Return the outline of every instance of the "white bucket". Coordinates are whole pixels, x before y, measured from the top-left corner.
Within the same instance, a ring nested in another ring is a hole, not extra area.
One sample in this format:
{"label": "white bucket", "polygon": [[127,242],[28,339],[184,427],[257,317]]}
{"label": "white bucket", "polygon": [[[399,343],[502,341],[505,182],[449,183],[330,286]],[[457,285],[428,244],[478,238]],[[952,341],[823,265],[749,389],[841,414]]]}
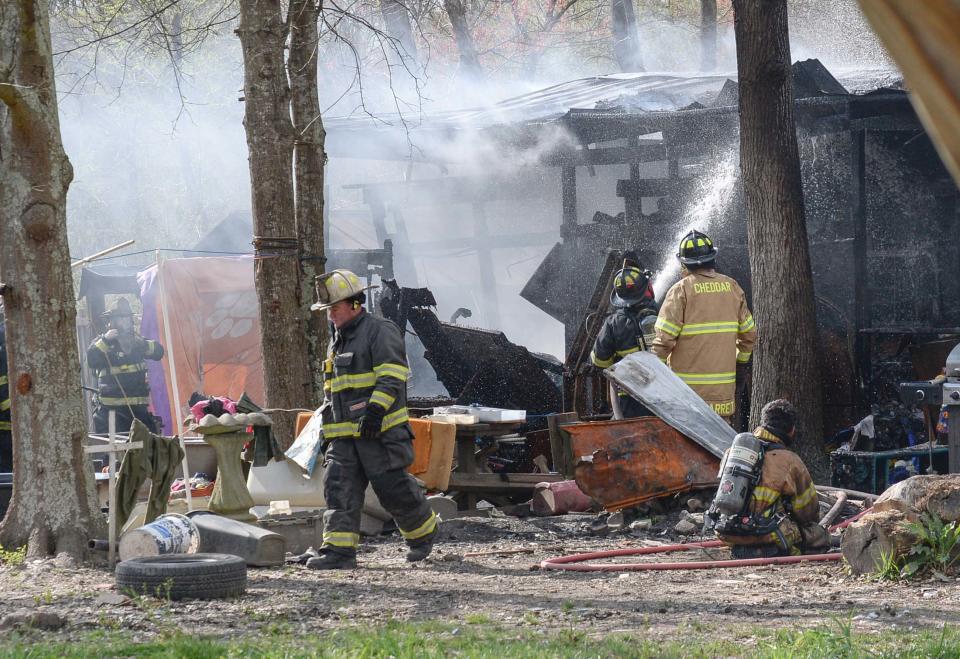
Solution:
{"label": "white bucket", "polygon": [[138,557],[174,554],[188,554],[197,552],[199,544],[199,531],[194,522],[184,515],[170,513],[160,516],[149,524],[127,532],[119,539],[119,557],[121,561]]}

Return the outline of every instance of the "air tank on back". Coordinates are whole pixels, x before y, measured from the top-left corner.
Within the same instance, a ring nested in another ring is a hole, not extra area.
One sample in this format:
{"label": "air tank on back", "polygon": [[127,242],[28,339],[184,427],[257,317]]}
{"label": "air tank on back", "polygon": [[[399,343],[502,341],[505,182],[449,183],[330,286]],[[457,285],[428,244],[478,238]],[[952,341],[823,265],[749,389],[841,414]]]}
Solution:
{"label": "air tank on back", "polygon": [[760,459],[762,446],[761,441],[751,433],[740,433],[735,438],[731,447],[725,455],[720,468],[720,484],[710,511],[718,514],[732,516],[740,514],[747,502],[751,487],[755,479],[755,469]]}

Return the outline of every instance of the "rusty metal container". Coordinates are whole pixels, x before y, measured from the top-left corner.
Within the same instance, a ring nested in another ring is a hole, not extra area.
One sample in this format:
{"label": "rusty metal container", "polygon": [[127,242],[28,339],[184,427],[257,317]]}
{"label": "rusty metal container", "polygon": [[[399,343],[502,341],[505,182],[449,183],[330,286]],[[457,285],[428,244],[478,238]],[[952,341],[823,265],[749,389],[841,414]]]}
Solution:
{"label": "rusty metal container", "polygon": [[611,511],[629,507],[654,498],[716,484],[720,460],[709,452],[656,417],[634,419],[561,425],[560,431],[568,436],[575,464],[575,479],[579,489]]}

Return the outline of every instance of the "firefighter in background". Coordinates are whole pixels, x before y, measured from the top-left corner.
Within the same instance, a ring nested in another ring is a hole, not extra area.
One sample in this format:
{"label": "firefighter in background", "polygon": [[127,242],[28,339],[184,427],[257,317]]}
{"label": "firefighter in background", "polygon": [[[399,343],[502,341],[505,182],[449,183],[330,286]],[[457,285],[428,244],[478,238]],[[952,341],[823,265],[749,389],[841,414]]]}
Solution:
{"label": "firefighter in background", "polygon": [[[733,558],[754,558],[795,555],[811,550],[821,551],[831,547],[831,536],[819,525],[820,511],[817,493],[810,474],[802,460],[789,448],[796,435],[797,415],[795,409],[787,400],[779,399],[768,403],[761,412],[761,425],[751,434],[739,434],[724,459],[717,496],[707,513],[717,536],[731,547]],[[742,461],[745,455],[753,463],[749,466]]]}
{"label": "firefighter in background", "polygon": [[2,305],[0,305],[0,473],[9,473],[13,471],[11,408],[9,389],[8,368],[6,351],[5,324],[4,314]]}
{"label": "firefighter in background", "polygon": [[133,315],[129,302],[124,298],[119,298],[109,310],[103,314],[107,330],[93,341],[87,351],[87,362],[89,367],[94,370],[98,378],[98,392],[94,417],[95,431],[100,434],[107,433],[109,412],[114,410],[116,417],[116,432],[127,433],[136,417],[153,433],[159,433],[158,423],[147,407],[150,403],[146,359],[157,361],[163,357],[165,351],[159,342],[142,338],[135,332]]}
{"label": "firefighter in background", "polygon": [[[617,310],[606,318],[599,332],[590,356],[591,362],[600,369],[608,368],[627,355],[643,350],[651,350],[655,337],[655,324],[657,317],[657,308],[651,282],[652,273],[634,265],[626,264],[615,276],[609,304]],[[616,390],[624,419],[651,415],[645,406],[631,397],[625,392]]]}
{"label": "firefighter in background", "polygon": [[715,261],[718,250],[706,234],[693,230],[681,241],[677,256],[682,265],[681,280],[669,289],[662,304],[655,326],[656,332],[652,350],[689,386],[730,423],[735,411],[735,394],[737,378],[745,373],[757,337],[754,320],[748,308],[744,291],[734,279],[716,272]]}
{"label": "firefighter in background", "polygon": [[438,521],[416,481],[406,470],[414,460],[413,438],[406,405],[406,383],[409,372],[402,333],[392,321],[369,314],[363,308],[367,289],[353,272],[341,269],[317,276],[318,303],[312,306],[313,311],[326,311],[335,329],[325,366],[322,424],[324,439],[329,444],[325,454],[324,490],[327,508],[324,517],[323,543],[318,556],[307,561],[307,567],[314,569],[355,569],[364,494],[369,481],[381,503],[394,519],[408,546],[406,559],[411,562],[421,561],[430,554],[437,532]]}

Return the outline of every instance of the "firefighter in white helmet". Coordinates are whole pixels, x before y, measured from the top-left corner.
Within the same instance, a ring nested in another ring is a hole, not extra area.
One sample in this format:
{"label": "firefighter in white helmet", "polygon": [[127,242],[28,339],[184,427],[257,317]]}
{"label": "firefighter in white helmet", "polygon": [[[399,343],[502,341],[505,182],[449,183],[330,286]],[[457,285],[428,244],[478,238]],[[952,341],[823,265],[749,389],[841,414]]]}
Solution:
{"label": "firefighter in white helmet", "polygon": [[314,569],[355,569],[364,492],[369,481],[381,503],[393,517],[409,547],[406,558],[411,562],[423,560],[430,554],[437,531],[438,521],[416,481],[406,470],[414,459],[413,434],[409,424],[406,403],[406,383],[409,373],[402,334],[392,321],[367,313],[363,307],[368,289],[356,274],[343,268],[316,277],[317,304],[312,305],[313,312],[325,311],[335,330],[325,363],[324,389],[325,399],[322,420],[324,439],[330,443],[325,455],[324,491],[327,507],[324,517],[323,542],[319,556],[308,560],[307,567]]}

